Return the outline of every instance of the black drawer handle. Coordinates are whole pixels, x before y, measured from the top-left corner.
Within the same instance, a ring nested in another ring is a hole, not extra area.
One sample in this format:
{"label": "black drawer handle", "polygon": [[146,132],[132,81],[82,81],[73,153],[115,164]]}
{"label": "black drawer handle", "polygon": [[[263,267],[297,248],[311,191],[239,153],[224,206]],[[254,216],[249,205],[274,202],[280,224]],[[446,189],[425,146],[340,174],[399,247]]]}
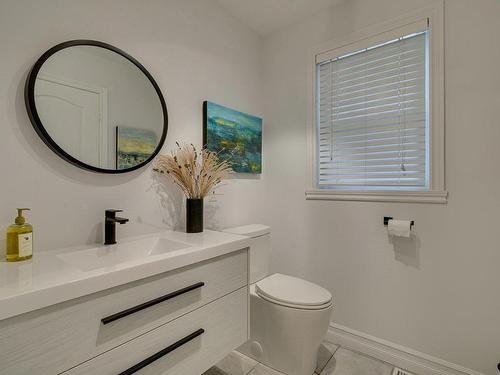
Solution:
{"label": "black drawer handle", "polygon": [[155,305],[165,301],[176,297],[196,289],[203,287],[206,284],[203,282],[199,282],[194,284],[149,301],[130,308],[106,317],[101,319],[102,324],[106,325],[114,321]]}
{"label": "black drawer handle", "polygon": [[205,332],[204,329],[198,329],[198,330],[185,337],[181,339],[175,343],[160,351],[140,362],[126,370],[117,375],[131,375],[159,359],[169,353],[173,351],[199,336]]}

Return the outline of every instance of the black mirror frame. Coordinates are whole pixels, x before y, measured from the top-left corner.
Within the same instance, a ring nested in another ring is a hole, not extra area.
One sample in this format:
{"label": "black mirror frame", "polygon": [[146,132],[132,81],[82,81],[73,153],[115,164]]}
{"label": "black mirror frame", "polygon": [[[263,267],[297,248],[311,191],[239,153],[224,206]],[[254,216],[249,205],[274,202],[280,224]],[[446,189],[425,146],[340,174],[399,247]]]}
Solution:
{"label": "black mirror frame", "polygon": [[[36,62],[29,73],[25,84],[24,95],[26,108],[31,122],[36,132],[48,147],[63,159],[80,168],[100,173],[115,174],[119,174],[129,172],[140,168],[150,163],[160,151],[165,141],[168,128],[168,114],[165,101],[161,91],[154,79],[144,66],[131,56],[125,52],[109,44],[98,41],[81,39],[83,40],[72,40],[58,44],[46,51]],[[69,154],[65,151],[52,139],[43,125],[36,108],[34,97],[34,91],[36,79],[40,69],[47,59],[55,53],[63,49],[74,46],[81,46],[81,45],[98,47],[110,50],[122,56],[134,64],[149,80],[157,94],[161,104],[164,122],[163,123],[163,131],[157,147],[149,158],[142,163],[126,169],[117,170],[100,168],[82,162]]]}

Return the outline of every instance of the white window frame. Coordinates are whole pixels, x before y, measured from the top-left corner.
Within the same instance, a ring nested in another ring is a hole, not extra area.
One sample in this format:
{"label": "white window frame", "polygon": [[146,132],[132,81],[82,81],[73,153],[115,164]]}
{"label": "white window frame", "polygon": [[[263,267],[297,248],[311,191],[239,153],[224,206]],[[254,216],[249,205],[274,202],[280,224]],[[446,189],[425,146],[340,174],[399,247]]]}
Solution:
{"label": "white window frame", "polygon": [[[307,128],[307,161],[308,185],[306,189],[306,200],[339,200],[385,202],[442,203],[447,203],[447,193],[445,189],[445,183],[444,100],[444,5],[442,0],[437,0],[432,5],[412,13],[387,22],[363,29],[344,37],[336,39],[318,47],[313,50],[309,72],[308,87],[310,101],[308,107],[308,114],[309,124]],[[317,153],[316,84],[318,59],[330,55],[334,57],[365,48],[390,40],[393,35],[424,21],[428,22],[429,38],[429,165],[429,182],[427,190],[402,190],[344,189],[340,188],[330,189],[318,188]]]}

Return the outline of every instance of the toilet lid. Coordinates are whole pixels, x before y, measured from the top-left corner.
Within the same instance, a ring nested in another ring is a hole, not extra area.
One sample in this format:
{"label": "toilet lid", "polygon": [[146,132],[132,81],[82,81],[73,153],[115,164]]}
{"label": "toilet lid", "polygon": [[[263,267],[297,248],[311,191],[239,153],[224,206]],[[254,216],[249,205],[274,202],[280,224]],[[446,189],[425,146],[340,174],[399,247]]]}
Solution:
{"label": "toilet lid", "polygon": [[286,306],[305,309],[319,309],[327,307],[332,303],[332,295],[328,290],[308,281],[290,276],[281,274],[274,274],[256,283],[255,291],[261,297],[272,302]]}

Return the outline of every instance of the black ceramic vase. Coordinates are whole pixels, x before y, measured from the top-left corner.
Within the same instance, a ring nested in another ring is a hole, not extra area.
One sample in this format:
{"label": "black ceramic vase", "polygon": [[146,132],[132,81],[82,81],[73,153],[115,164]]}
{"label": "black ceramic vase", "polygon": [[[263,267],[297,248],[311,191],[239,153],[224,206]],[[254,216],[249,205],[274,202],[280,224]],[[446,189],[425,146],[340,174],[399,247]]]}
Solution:
{"label": "black ceramic vase", "polygon": [[187,198],[186,203],[186,233],[196,233],[203,232],[203,198]]}

